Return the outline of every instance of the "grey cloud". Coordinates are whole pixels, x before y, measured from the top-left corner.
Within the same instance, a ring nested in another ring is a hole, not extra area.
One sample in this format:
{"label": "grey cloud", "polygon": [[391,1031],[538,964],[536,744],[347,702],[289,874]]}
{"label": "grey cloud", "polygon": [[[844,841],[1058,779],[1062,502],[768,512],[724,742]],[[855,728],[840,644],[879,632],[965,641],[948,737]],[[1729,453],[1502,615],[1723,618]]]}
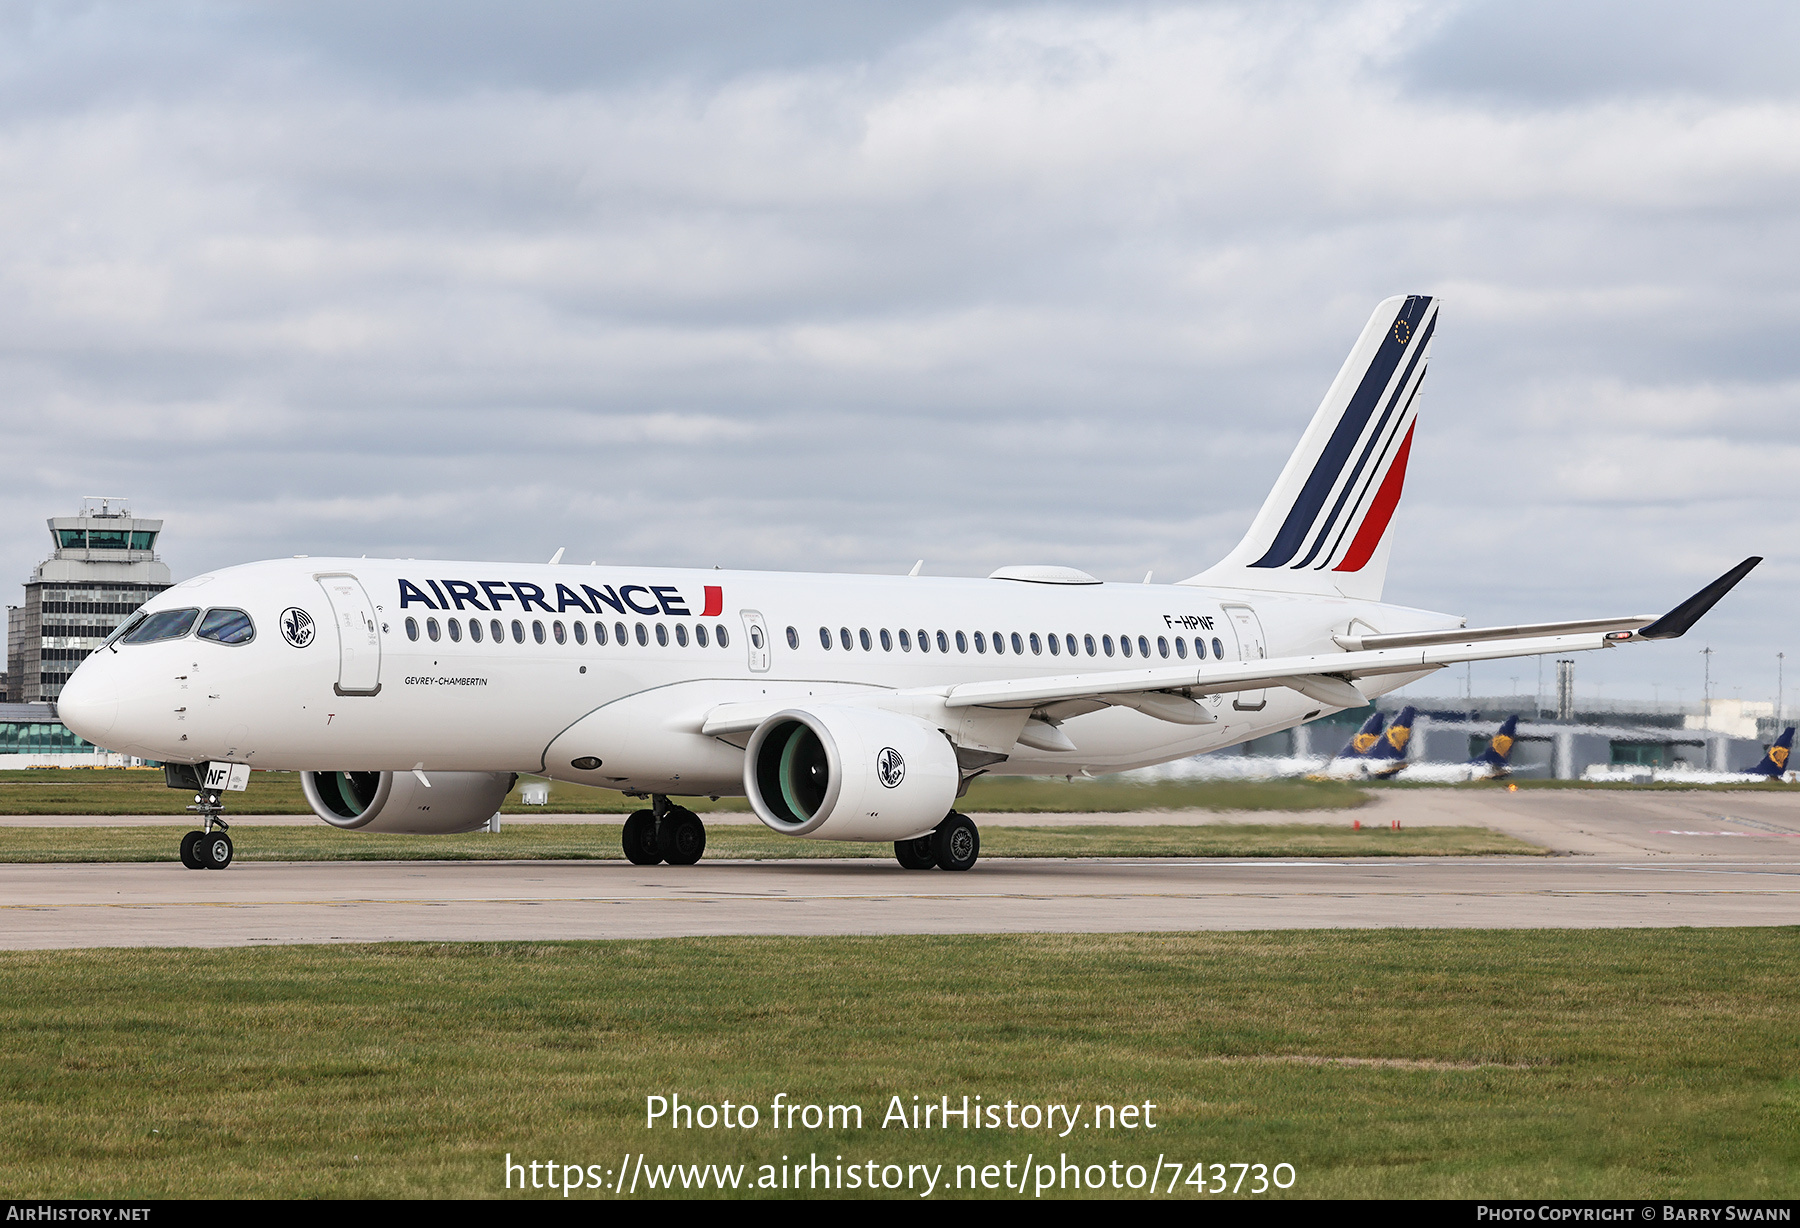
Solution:
{"label": "grey cloud", "polygon": [[[171,521],[166,547],[179,572],[288,553],[603,560],[805,568],[980,574],[1006,562],[1066,562],[1118,580],[1192,575],[1236,541],[1375,301],[1408,290],[1447,296],[1391,572],[1390,596],[1489,620],[1667,605],[1753,549],[1780,556],[1737,597],[1744,659],[1776,651],[1796,560],[1772,526],[1792,517],[1797,496],[1781,486],[1794,401],[1796,105],[1676,80],[1572,95],[1516,77],[1530,109],[1420,75],[1495,11],[1362,7],[1012,6],[772,10],[741,40],[739,9],[696,33],[683,7],[607,9],[609,46],[640,48],[627,64],[575,54],[601,28],[552,5],[499,29],[490,10],[450,8],[427,30],[407,7],[160,8],[140,66],[107,78],[150,19],[127,7],[0,11],[29,35],[0,67],[0,424],[26,463],[0,501],[0,552],[20,576],[43,551],[41,519],[104,487]],[[57,104],[18,102],[24,82],[62,77]],[[1519,39],[1559,27],[1523,13]]]}

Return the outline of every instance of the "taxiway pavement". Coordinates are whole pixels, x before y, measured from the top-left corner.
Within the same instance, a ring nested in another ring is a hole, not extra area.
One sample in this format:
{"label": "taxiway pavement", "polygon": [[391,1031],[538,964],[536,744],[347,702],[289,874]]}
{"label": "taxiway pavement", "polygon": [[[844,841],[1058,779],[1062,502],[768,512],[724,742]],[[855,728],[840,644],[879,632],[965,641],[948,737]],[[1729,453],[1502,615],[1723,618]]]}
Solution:
{"label": "taxiway pavement", "polygon": [[[215,946],[329,942],[638,938],[724,934],[840,934],[1152,931],[1343,927],[1470,927],[1755,926],[1800,924],[1800,797],[1789,793],[1393,790],[1358,812],[980,816],[981,823],[1035,825],[1249,822],[1476,824],[1515,834],[1563,854],[1549,857],[1318,859],[985,859],[969,873],[910,872],[877,860],[705,861],[691,868],[635,867],[623,862],[241,862],[224,872],[188,872],[175,863],[0,865],[0,947]],[[258,820],[248,816],[233,827],[248,840]],[[48,825],[84,822],[77,819],[0,821]],[[617,816],[566,817],[567,821],[617,822]],[[185,826],[179,816],[139,821]],[[119,824],[111,815],[85,822]]]}

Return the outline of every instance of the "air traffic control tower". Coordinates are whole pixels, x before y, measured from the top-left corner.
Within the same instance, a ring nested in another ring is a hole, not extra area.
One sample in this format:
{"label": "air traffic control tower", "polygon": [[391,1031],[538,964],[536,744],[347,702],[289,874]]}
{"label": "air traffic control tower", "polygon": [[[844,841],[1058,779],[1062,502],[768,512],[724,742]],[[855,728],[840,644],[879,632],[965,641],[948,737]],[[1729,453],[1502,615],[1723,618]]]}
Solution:
{"label": "air traffic control tower", "polygon": [[154,552],[163,521],[134,518],[121,498],[89,497],[78,515],[47,520],[54,546],[52,555],[38,565],[26,585],[25,605],[8,609],[7,666],[8,700],[16,703],[53,702],[80,660],[99,647],[108,635],[146,600],[171,586],[171,573]]}

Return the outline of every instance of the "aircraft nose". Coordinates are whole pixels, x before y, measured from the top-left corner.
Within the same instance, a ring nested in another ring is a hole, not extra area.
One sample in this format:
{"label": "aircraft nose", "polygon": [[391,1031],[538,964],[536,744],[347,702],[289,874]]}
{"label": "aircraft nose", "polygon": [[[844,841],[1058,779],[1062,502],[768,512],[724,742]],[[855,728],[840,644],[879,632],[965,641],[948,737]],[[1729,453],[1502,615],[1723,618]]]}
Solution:
{"label": "aircraft nose", "polygon": [[85,740],[96,745],[104,745],[103,739],[112,729],[117,720],[120,704],[119,688],[116,672],[106,668],[107,662],[91,657],[80,664],[63,688],[57,702],[57,714],[62,723]]}

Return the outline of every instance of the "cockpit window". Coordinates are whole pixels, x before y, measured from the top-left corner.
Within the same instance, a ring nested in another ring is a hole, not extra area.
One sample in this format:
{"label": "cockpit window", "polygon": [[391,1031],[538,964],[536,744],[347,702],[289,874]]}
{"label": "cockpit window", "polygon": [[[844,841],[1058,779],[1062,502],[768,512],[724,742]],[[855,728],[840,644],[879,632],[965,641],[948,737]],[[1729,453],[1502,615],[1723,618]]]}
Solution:
{"label": "cockpit window", "polygon": [[197,633],[199,638],[230,645],[249,643],[255,636],[254,625],[249,615],[243,611],[235,609],[209,609],[200,623]]}
{"label": "cockpit window", "polygon": [[122,638],[122,643],[137,644],[180,638],[188,634],[199,615],[199,610],[194,608],[159,611],[151,614],[133,630]]}
{"label": "cockpit window", "polygon": [[137,628],[148,616],[141,612],[137,612],[116,627],[103,643],[102,648],[114,643]]}

